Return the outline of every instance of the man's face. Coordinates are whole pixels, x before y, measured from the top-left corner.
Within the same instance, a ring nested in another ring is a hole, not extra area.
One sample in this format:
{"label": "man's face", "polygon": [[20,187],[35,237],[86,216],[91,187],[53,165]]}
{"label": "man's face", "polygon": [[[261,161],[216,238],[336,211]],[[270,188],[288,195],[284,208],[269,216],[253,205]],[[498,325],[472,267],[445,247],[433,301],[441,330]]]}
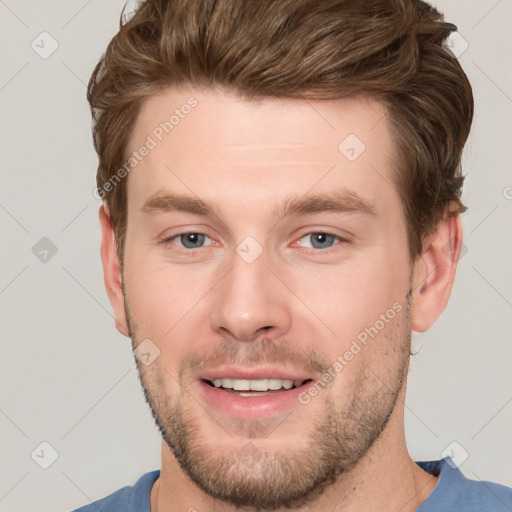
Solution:
{"label": "man's face", "polygon": [[[410,312],[411,267],[400,199],[395,188],[392,167],[393,144],[384,108],[374,100],[352,99],[332,101],[266,100],[253,103],[220,91],[168,90],[146,101],[133,130],[130,151],[138,150],[151,137],[156,144],[128,176],[128,217],[123,280],[128,323],[135,348],[143,341],[158,356],[150,365],[138,364],[147,399],[165,440],[183,470],[206,493],[236,505],[269,508],[298,506],[322,492],[336,477],[359,463],[390,420],[407,368],[411,327]],[[192,96],[198,101],[167,133],[154,130]]]}

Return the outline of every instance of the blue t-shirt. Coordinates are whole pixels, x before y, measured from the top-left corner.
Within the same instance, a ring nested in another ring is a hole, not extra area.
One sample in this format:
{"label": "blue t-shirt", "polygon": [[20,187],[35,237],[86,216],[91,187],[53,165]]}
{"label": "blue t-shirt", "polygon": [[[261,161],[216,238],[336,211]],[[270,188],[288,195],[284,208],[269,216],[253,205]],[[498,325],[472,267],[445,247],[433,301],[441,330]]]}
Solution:
{"label": "blue t-shirt", "polygon": [[[512,512],[512,489],[495,483],[467,479],[448,457],[440,461],[416,462],[420,467],[432,475],[439,476],[436,486],[430,495],[415,512]],[[127,486],[100,500],[74,511],[75,512],[150,512],[150,493],[152,486],[159,476],[161,471],[157,470],[141,476],[134,486]]]}

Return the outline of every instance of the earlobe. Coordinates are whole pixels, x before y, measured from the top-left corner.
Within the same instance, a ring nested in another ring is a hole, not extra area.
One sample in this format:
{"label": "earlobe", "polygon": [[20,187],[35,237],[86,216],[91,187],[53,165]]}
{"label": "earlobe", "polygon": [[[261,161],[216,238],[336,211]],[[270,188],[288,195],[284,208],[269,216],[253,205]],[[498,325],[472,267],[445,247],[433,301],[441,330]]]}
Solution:
{"label": "earlobe", "polygon": [[425,238],[423,245],[423,253],[415,264],[414,269],[413,305],[412,318],[412,329],[417,332],[423,332],[428,330],[445,309],[449,298],[455,277],[456,270],[462,247],[462,224],[459,211],[452,211],[448,208],[443,219],[439,224],[435,232]]}
{"label": "earlobe", "polygon": [[115,323],[116,327],[120,333],[128,337],[130,336],[129,328],[127,323],[122,285],[122,273],[118,255],[114,232],[107,206],[103,203],[99,211],[99,216],[102,235],[101,250],[101,256],[103,267],[104,279],[105,287],[115,315]]}

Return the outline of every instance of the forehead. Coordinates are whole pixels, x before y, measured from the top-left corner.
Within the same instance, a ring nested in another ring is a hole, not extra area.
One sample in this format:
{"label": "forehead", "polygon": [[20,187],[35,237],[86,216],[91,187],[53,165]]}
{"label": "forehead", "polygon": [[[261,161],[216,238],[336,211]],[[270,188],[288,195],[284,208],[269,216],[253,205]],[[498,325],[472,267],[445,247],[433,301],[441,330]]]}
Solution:
{"label": "forehead", "polygon": [[169,89],[147,99],[141,109],[132,133],[129,154],[145,146],[150,147],[130,174],[128,184],[129,205],[140,207],[147,198],[167,188],[179,193],[200,195],[204,199],[214,202],[223,199],[247,204],[249,190],[252,201],[286,200],[286,191],[301,196],[314,188],[316,193],[342,187],[370,199],[385,195],[397,200],[391,167],[393,148],[385,107],[376,100],[364,97],[335,100],[266,99],[246,100],[234,93],[218,90],[184,89]]}

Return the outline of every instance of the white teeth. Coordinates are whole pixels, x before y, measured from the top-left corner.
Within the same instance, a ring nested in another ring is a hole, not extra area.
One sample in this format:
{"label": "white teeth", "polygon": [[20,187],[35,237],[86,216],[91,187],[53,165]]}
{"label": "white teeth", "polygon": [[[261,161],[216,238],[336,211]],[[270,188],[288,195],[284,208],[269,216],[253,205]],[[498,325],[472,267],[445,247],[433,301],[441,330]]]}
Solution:
{"label": "white teeth", "polygon": [[[264,379],[260,379],[262,380],[254,380],[246,381],[248,386],[250,390],[257,391],[266,391],[269,389],[280,389],[281,385],[277,388],[273,388],[268,384],[272,382],[271,380]],[[239,382],[243,382],[245,381],[241,381]]]}
{"label": "white teeth", "polygon": [[231,379],[232,389],[239,391],[247,391],[251,389],[250,385],[250,381],[234,379]]}
{"label": "white teeth", "polygon": [[241,391],[260,391],[277,390],[284,388],[287,390],[295,386],[297,387],[301,385],[304,381],[298,381],[275,379],[260,379],[256,380],[234,379],[225,378],[225,379],[213,379],[213,385],[218,388],[219,387]]}
{"label": "white teeth", "polygon": [[[273,390],[277,390],[284,386],[284,381],[277,379],[270,379],[266,382],[268,382],[268,389]],[[289,382],[291,381],[287,381],[285,382]]]}

